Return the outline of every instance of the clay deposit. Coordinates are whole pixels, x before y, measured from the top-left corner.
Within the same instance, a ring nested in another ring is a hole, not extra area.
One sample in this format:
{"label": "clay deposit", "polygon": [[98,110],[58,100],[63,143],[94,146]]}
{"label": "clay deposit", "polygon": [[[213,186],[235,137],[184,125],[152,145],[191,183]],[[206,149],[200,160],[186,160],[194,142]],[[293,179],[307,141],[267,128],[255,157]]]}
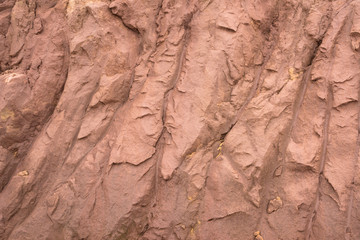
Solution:
{"label": "clay deposit", "polygon": [[162,240],[200,239],[205,240],[323,240],[360,240],[360,170],[359,166],[360,126],[360,0],[351,0],[141,0],[0,0],[0,239],[13,240],[101,240]]}

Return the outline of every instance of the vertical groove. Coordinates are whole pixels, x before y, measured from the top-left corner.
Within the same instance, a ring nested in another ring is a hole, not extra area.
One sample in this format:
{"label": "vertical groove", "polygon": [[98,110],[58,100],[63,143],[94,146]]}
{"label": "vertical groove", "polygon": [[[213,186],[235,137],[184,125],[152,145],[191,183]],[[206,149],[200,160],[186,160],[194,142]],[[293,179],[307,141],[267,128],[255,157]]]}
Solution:
{"label": "vertical groove", "polygon": [[166,132],[168,133],[165,123],[166,123],[166,111],[168,103],[168,99],[171,91],[175,88],[178,82],[181,77],[182,70],[185,64],[186,57],[186,53],[190,36],[190,27],[188,26],[192,18],[193,14],[192,12],[190,19],[184,24],[185,30],[183,37],[183,42],[180,48],[180,52],[178,57],[179,58],[175,60],[178,62],[173,76],[170,80],[170,87],[165,91],[164,96],[162,114],[162,122],[163,128],[158,140],[155,145],[155,151],[161,154],[156,157],[155,168],[155,184],[154,188],[155,192],[155,198],[154,207],[158,201],[158,196],[159,174],[159,170],[162,158],[163,149],[159,149],[162,151],[158,151],[159,148],[158,145],[164,137],[164,133]]}
{"label": "vertical groove", "polygon": [[[300,87],[300,90],[296,99],[295,100],[294,108],[292,117],[288,131],[288,132],[279,151],[280,158],[281,162],[280,161],[280,166],[277,166],[276,169],[281,166],[285,166],[285,153],[288,147],[290,141],[291,135],[296,124],[300,110],[304,100],[305,95],[307,90],[308,82],[310,81],[311,73],[313,68],[313,64],[311,62],[303,76],[303,81]],[[314,57],[317,51],[315,50],[314,55]]]}
{"label": "vertical groove", "polygon": [[249,94],[245,100],[245,101],[238,110],[238,111],[235,117],[231,123],[229,129],[223,134],[222,135],[224,139],[226,136],[232,129],[237,123],[243,113],[245,109],[254,97],[258,88],[260,87],[260,80],[263,72],[267,63],[271,57],[277,43],[277,41],[274,41],[271,45],[270,50],[269,48],[268,53],[265,58],[263,63],[256,73],[254,80],[254,82],[250,90]]}
{"label": "vertical groove", "polygon": [[312,227],[316,218],[317,212],[319,206],[321,194],[321,185],[324,178],[324,173],[323,175],[326,160],[327,158],[327,148],[328,146],[329,128],[331,114],[331,110],[333,105],[333,94],[332,85],[328,84],[327,95],[327,103],[326,112],[323,129],[323,139],[320,158],[320,164],[317,187],[316,196],[312,212],[311,211],[309,222],[305,234],[306,240],[310,240],[312,233]]}
{"label": "vertical groove", "polygon": [[[351,187],[350,192],[351,190],[349,204],[347,215],[346,225],[345,234],[345,239],[347,240],[351,239],[351,217],[353,208],[353,204],[355,191],[355,176],[359,169],[359,160],[360,140],[360,89],[359,87],[358,96],[358,115],[357,132],[358,132],[356,145],[354,157],[354,169],[352,178]],[[358,77],[359,79],[359,74]]]}

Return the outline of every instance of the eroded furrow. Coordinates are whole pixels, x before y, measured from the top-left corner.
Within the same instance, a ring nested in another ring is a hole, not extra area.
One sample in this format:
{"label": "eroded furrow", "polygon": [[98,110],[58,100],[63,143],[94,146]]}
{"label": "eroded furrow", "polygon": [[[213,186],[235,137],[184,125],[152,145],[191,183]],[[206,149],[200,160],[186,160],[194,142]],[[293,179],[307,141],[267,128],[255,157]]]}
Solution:
{"label": "eroded furrow", "polygon": [[[351,222],[353,215],[354,196],[356,192],[356,188],[359,184],[357,181],[358,177],[356,175],[359,171],[359,161],[360,141],[360,89],[359,87],[358,96],[357,107],[358,112],[357,117],[357,124],[358,122],[357,129],[358,133],[357,138],[355,151],[354,158],[354,167],[351,185],[350,190],[350,195],[347,213],[346,223],[345,234],[345,238],[346,240],[350,240],[352,231],[351,226]],[[358,75],[357,74],[356,78],[360,80]]]}
{"label": "eroded furrow", "polygon": [[222,135],[222,139],[225,139],[227,134],[229,133],[241,118],[242,115],[253,98],[255,97],[256,93],[260,86],[260,80],[263,72],[264,72],[266,65],[271,57],[272,54],[276,46],[277,42],[275,40],[271,45],[265,58],[264,59],[263,63],[259,69],[258,69],[254,79],[254,82],[247,97],[244,102],[238,110],[236,115],[232,121],[230,125],[229,130],[223,134]]}
{"label": "eroded furrow", "polygon": [[333,105],[333,90],[332,85],[328,83],[327,92],[327,104],[325,117],[323,127],[323,138],[320,157],[319,171],[318,176],[318,181],[315,199],[313,205],[310,215],[305,234],[306,240],[310,240],[313,233],[312,230],[313,225],[316,218],[317,213],[321,198],[322,194],[321,188],[323,181],[326,181],[324,174],[324,169],[327,158],[327,150],[329,138],[329,128],[330,122],[331,112]]}
{"label": "eroded furrow", "polygon": [[182,73],[185,63],[188,44],[190,40],[190,32],[191,30],[189,26],[192,17],[194,13],[192,12],[190,18],[185,23],[184,21],[183,27],[185,28],[185,32],[183,36],[179,55],[177,61],[177,65],[171,80],[170,83],[170,87],[166,90],[164,94],[164,98],[162,106],[162,124],[163,128],[158,140],[155,145],[155,152],[153,156],[157,156],[155,164],[155,193],[154,197],[155,201],[154,205],[156,205],[158,197],[158,193],[160,176],[159,171],[160,173],[160,165],[163,160],[163,153],[164,149],[162,145],[163,145],[165,140],[164,135],[166,134],[171,139],[171,133],[167,130],[166,121],[166,113],[167,111],[169,98],[171,93],[175,88],[181,77]]}

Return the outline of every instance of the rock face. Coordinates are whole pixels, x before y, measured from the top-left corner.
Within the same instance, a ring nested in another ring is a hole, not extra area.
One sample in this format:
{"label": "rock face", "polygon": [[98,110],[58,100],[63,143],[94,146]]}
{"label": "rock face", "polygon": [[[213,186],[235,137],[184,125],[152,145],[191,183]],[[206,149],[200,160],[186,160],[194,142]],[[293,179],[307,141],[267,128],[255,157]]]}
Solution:
{"label": "rock face", "polygon": [[345,0],[322,1],[306,0],[240,0],[1,0],[0,8],[0,239],[67,239],[148,239],[222,239],[295,239],[360,239],[360,167],[359,163],[360,139],[360,2]]}

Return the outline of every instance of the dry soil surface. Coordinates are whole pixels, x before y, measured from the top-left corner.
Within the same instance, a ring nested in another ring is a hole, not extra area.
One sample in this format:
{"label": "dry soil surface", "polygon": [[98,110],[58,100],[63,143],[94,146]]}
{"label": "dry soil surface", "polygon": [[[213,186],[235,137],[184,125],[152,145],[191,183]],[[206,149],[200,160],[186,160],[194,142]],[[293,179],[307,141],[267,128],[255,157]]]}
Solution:
{"label": "dry soil surface", "polygon": [[0,0],[0,239],[23,240],[106,240],[110,239],[169,240],[197,239],[208,240],[360,240],[360,191],[359,138],[360,48],[360,0],[354,0],[103,0]]}

